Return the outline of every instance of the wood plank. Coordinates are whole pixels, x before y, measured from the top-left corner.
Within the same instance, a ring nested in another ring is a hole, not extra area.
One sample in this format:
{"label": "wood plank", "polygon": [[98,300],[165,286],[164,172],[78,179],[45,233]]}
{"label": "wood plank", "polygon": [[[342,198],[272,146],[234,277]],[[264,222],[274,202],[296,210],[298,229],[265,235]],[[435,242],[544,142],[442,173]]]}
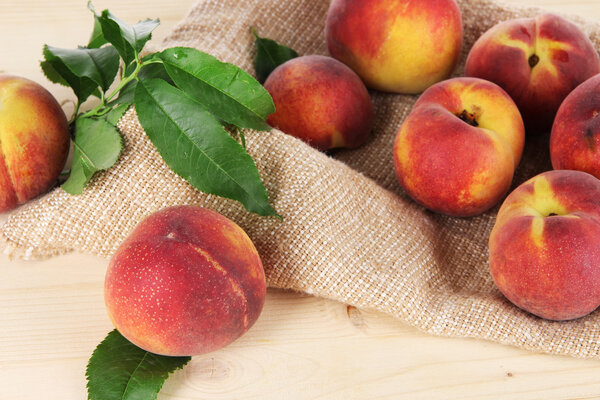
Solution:
{"label": "wood plank", "polygon": [[[544,355],[479,340],[445,338],[428,335],[378,312],[358,310],[333,301],[280,290],[269,290],[264,311],[255,326],[244,336],[227,348],[208,355],[195,357],[188,366],[168,380],[159,399],[193,399],[270,398],[274,399],[339,398],[362,399],[380,398],[399,399],[439,398],[450,399],[484,398],[495,399],[500,392],[507,399],[548,398],[591,398],[600,394],[600,361]],[[107,259],[71,253],[42,262],[3,262],[3,279],[0,283],[0,327],[0,382],[5,398],[38,399],[43,392],[46,399],[83,398],[85,390],[84,367],[94,348],[112,327],[104,309],[102,288]]]}

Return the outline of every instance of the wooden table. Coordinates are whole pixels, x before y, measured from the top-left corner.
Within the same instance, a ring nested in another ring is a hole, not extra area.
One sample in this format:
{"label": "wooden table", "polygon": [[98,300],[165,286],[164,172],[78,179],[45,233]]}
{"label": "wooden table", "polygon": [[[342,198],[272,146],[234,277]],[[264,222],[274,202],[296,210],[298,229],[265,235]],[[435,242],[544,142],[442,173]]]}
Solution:
{"label": "wooden table", "polygon": [[[195,357],[185,369],[174,374],[164,386],[159,399],[470,399],[547,399],[600,398],[600,360],[586,360],[538,354],[483,341],[444,338],[428,335],[382,314],[357,310],[336,302],[278,290],[269,290],[263,314],[249,333],[227,348],[209,355]],[[91,352],[112,328],[103,304],[103,281],[107,260],[80,254],[72,254],[38,262],[10,261],[0,254],[0,399],[83,399],[86,395],[85,367]],[[0,70],[30,78],[44,84],[60,101],[71,97],[70,90],[50,83],[41,75],[38,64],[44,42],[61,47],[72,47],[86,42],[93,21],[84,0],[0,0]],[[161,25],[155,33],[155,43],[159,41],[190,7],[193,0],[95,0],[96,10],[108,8],[130,24],[147,17],[160,17]],[[600,20],[600,4],[595,0],[509,0],[514,3],[535,5]]]}

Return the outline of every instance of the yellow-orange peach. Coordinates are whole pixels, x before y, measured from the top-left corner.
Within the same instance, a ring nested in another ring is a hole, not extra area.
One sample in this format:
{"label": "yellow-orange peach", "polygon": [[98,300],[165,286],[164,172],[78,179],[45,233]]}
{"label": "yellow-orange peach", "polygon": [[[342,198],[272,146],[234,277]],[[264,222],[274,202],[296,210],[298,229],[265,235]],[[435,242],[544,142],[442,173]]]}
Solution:
{"label": "yellow-orange peach", "polygon": [[433,85],[422,94],[401,126],[396,137],[393,150],[395,167],[399,183],[414,200],[433,211],[450,215],[464,217],[480,214],[497,204],[509,189],[515,169],[520,160],[524,142],[524,129],[522,120],[515,104],[499,86],[484,80],[473,78],[454,78]]}
{"label": "yellow-orange peach", "polygon": [[264,84],[265,88],[272,96],[276,111],[268,117],[267,121],[270,125],[302,140],[320,150],[324,150],[341,147],[352,148],[360,146],[368,139],[372,126],[374,111],[368,91],[358,76],[349,68],[340,62],[330,57],[314,55],[294,58],[279,66],[270,74]]}
{"label": "yellow-orange peach", "polygon": [[591,312],[600,305],[600,180],[589,174],[578,171],[558,170],[542,173],[522,184],[506,198],[500,209],[489,239],[491,273],[498,288],[515,305],[537,316],[552,320],[568,320],[581,317]]}
{"label": "yellow-orange peach", "polygon": [[473,46],[467,57],[465,75],[489,80],[501,86],[513,99],[519,108],[524,120],[527,132],[549,131],[556,112],[565,97],[578,85],[590,77],[600,72],[600,59],[590,40],[576,25],[557,15],[551,14],[543,14],[533,18],[522,18],[506,21],[496,25],[482,35]]}
{"label": "yellow-orange peach", "polygon": [[7,75],[0,75],[0,212],[8,211],[45,192],[55,184],[66,161],[69,149],[69,132],[67,119],[62,109],[53,96],[39,84],[24,78]]}
{"label": "yellow-orange peach", "polygon": [[462,46],[462,22],[460,10],[455,0],[333,0],[330,5],[326,22],[326,40],[330,55],[351,67],[365,82],[369,88],[398,93],[420,93],[431,85],[449,77],[456,65]]}
{"label": "yellow-orange peach", "polygon": [[191,206],[177,206],[155,212],[142,221],[120,246],[110,261],[105,280],[105,300],[109,316],[119,332],[134,344],[153,353],[175,356],[186,356],[207,353],[224,347],[246,332],[256,321],[262,309],[266,292],[265,278],[260,258],[251,240],[239,226],[222,215],[204,208]]}
{"label": "yellow-orange peach", "polygon": [[566,169],[577,170],[589,173],[600,179],[600,75],[596,75],[580,85],[567,96],[561,105],[556,115],[550,136],[550,152],[553,169]]}

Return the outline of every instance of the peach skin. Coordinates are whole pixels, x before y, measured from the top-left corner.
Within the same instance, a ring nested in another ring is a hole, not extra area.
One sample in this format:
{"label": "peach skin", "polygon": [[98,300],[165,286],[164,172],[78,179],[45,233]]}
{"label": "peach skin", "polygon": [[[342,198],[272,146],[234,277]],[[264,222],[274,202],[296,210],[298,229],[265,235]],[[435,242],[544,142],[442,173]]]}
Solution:
{"label": "peach skin", "polygon": [[59,104],[50,93],[39,84],[24,78],[0,74],[0,212],[11,210],[45,192],[55,185],[67,159],[70,141],[68,123],[65,115]]}
{"label": "peach skin", "polygon": [[500,209],[489,239],[490,259],[490,270],[497,287],[515,305],[537,316],[551,320],[568,320],[581,317],[595,310],[600,304],[600,180],[586,173],[578,171],[558,170],[540,174],[519,186],[506,198]]}
{"label": "peach skin", "polygon": [[267,120],[270,125],[302,140],[321,151],[339,147],[354,148],[363,144],[368,138],[372,127],[374,112],[369,93],[361,80],[352,70],[340,62],[330,57],[314,55],[294,58],[277,67],[268,77],[264,84],[265,89],[272,95],[276,110]]}
{"label": "peach skin", "polygon": [[465,70],[465,75],[489,80],[501,86],[513,99],[519,108],[524,120],[527,132],[537,133],[549,130],[559,106],[566,96],[577,86],[590,77],[600,72],[600,59],[590,40],[576,25],[557,15],[551,14],[545,14],[532,18],[514,19],[497,24],[482,35],[473,46],[468,55]]}
{"label": "peach skin", "polygon": [[515,169],[520,160],[524,142],[524,127],[517,107],[507,94],[498,86],[490,82],[475,78],[453,78],[433,85],[422,94],[401,126],[396,137],[393,150],[396,173],[400,184],[413,199],[430,210],[453,216],[465,217],[480,214],[497,204],[509,189]]}
{"label": "peach skin", "polygon": [[553,169],[566,169],[577,170],[589,173],[600,179],[600,75],[596,75],[580,85],[568,95],[559,108],[552,128],[550,140],[550,152]]}
{"label": "peach skin", "polygon": [[462,45],[462,22],[460,10],[455,0],[333,0],[330,5],[326,22],[326,40],[330,55],[343,62],[355,71],[370,88],[390,92],[415,94],[421,92],[431,85],[449,77],[456,66]]}
{"label": "peach skin", "polygon": [[130,341],[146,351],[163,355],[186,356],[202,354],[222,348],[241,336],[254,324],[261,312],[266,294],[266,284],[261,260],[251,240],[237,224],[215,212],[200,207],[180,206],[160,210],[145,218],[120,246],[110,261],[105,280],[105,301],[109,316],[118,331]]}

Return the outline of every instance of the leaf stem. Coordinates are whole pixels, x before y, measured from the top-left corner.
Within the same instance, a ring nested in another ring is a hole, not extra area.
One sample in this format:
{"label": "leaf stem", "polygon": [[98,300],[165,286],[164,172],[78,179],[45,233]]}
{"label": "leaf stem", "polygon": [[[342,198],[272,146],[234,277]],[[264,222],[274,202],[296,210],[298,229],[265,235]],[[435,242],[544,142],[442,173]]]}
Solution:
{"label": "leaf stem", "polygon": [[118,86],[106,97],[104,97],[104,93],[101,92],[102,97],[101,100],[102,100],[100,104],[94,108],[81,115],[82,118],[101,115],[105,114],[108,110],[103,110],[101,109],[116,96],[128,83],[137,78],[137,76],[140,70],[145,63],[137,59],[136,60],[136,67],[134,71],[128,76],[121,80]]}

